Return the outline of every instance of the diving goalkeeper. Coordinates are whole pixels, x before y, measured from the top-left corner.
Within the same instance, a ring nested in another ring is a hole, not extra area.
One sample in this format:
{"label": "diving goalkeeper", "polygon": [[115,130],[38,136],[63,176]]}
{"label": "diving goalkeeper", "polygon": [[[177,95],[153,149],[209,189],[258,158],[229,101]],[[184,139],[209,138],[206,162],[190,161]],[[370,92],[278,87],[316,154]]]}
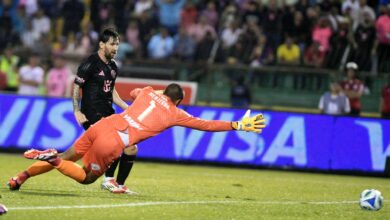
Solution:
{"label": "diving goalkeeper", "polygon": [[[255,132],[260,133],[265,126],[265,120],[261,114],[249,118],[250,111],[248,110],[241,121],[232,122],[217,120],[205,120],[192,116],[183,110],[176,107],[183,100],[184,94],[182,88],[177,84],[171,84],[166,87],[164,91],[156,91],[149,87],[134,89],[130,94],[134,102],[124,112],[104,118],[95,124],[79,137],[72,146],[63,153],[58,154],[55,149],[50,149],[43,151],[32,149],[25,152],[24,156],[29,159],[42,160],[33,164],[24,171],[9,180],[8,185],[11,190],[17,190],[29,178],[50,171],[53,167],[63,174],[73,179],[82,184],[89,184],[94,182],[103,174],[113,161],[119,157],[125,148],[131,147],[140,142],[156,135],[173,126],[181,126],[206,131],[226,131],[235,130]],[[74,162],[82,158],[83,168]]]}

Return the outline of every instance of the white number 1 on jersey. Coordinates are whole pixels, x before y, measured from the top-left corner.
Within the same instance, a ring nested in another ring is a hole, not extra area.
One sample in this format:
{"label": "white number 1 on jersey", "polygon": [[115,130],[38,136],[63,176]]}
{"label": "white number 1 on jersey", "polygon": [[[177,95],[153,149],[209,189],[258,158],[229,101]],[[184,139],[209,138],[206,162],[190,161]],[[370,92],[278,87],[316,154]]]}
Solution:
{"label": "white number 1 on jersey", "polygon": [[147,117],[156,106],[155,101],[153,100],[151,100],[149,104],[151,104],[144,110],[146,111],[144,111],[139,115],[137,119],[140,121],[142,121],[146,118],[144,117]]}

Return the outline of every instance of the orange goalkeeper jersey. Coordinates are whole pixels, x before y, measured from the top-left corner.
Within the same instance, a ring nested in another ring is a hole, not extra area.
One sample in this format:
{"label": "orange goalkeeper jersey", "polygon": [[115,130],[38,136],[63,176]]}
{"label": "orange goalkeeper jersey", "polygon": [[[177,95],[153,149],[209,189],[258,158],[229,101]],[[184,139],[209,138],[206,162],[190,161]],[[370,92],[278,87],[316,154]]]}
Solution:
{"label": "orange goalkeeper jersey", "polygon": [[134,101],[125,111],[119,114],[115,114],[108,117],[113,123],[115,128],[122,131],[128,130],[130,141],[130,145],[136,144],[143,140],[154,136],[160,133],[166,129],[176,125],[206,131],[228,131],[233,129],[231,126],[231,122],[218,120],[204,120],[192,116],[183,110],[176,107],[176,106],[167,96],[158,93],[150,87],[146,87],[142,89],[134,89],[130,94]]}

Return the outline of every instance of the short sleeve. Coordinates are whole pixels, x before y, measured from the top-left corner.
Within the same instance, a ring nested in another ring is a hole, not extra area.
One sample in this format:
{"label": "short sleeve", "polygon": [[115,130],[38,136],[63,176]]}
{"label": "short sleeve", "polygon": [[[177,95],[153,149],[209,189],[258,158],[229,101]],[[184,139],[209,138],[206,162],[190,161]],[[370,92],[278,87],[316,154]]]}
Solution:
{"label": "short sleeve", "polygon": [[90,68],[91,64],[89,62],[85,62],[80,65],[77,71],[77,74],[74,83],[80,86],[81,87],[83,87],[84,83],[90,78],[91,73]]}

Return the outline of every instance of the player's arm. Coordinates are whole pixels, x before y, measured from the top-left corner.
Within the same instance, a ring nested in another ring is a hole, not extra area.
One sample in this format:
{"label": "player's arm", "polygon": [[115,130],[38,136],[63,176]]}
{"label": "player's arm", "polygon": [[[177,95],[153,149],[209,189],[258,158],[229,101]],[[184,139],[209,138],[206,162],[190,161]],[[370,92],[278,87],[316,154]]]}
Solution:
{"label": "player's arm", "polygon": [[88,121],[85,115],[80,111],[79,102],[80,87],[78,84],[74,84],[73,90],[72,93],[72,99],[73,109],[76,120],[78,123],[80,125]]}
{"label": "player's arm", "polygon": [[115,88],[114,87],[113,94],[113,102],[117,105],[123,110],[127,109],[128,108],[128,104],[121,99]]}
{"label": "player's arm", "polygon": [[76,77],[74,83],[72,94],[72,99],[73,109],[76,120],[80,125],[88,121],[86,117],[80,110],[79,104],[80,102],[80,90],[84,85],[84,84],[88,79],[90,75],[89,71],[90,63],[84,63],[79,66]]}
{"label": "player's arm", "polygon": [[250,113],[250,109],[246,112],[242,120],[234,122],[218,120],[206,120],[194,117],[180,109],[177,118],[176,125],[182,126],[204,131],[228,131],[233,130],[250,131],[260,133],[261,129],[265,127],[265,120],[261,114],[251,117],[249,117]]}

